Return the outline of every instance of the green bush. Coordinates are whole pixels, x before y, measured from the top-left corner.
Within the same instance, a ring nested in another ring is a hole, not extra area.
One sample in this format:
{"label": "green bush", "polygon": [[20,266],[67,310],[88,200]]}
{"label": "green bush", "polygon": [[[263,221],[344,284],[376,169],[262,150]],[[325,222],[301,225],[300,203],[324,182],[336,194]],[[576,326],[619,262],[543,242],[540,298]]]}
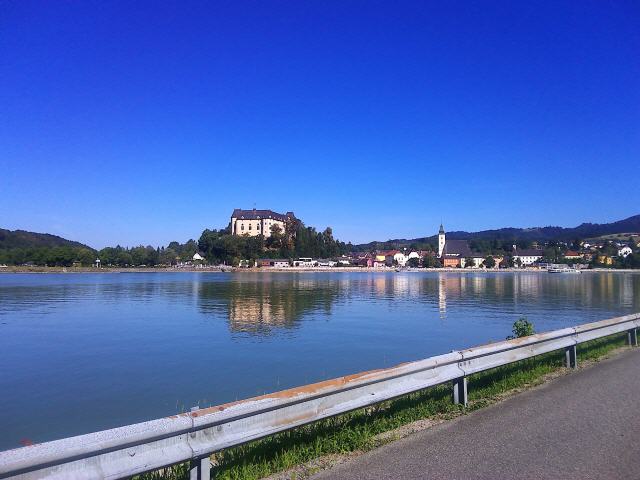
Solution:
{"label": "green bush", "polygon": [[526,319],[526,317],[522,317],[513,323],[512,331],[513,335],[506,338],[511,339],[524,337],[532,335],[535,333],[534,329],[533,324]]}

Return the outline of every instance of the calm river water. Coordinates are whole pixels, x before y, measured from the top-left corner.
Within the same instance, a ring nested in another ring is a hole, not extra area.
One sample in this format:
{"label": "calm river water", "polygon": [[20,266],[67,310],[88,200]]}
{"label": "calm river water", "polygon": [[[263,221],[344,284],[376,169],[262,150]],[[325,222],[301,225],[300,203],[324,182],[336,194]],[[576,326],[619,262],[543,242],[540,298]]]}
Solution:
{"label": "calm river water", "polygon": [[166,416],[197,405],[206,406],[351,373],[400,363],[507,337],[514,321],[525,315],[539,332],[640,311],[640,274],[621,273],[584,273],[580,275],[552,275],[545,273],[326,273],[242,273],[0,274],[0,450],[19,446],[25,440],[39,442]]}

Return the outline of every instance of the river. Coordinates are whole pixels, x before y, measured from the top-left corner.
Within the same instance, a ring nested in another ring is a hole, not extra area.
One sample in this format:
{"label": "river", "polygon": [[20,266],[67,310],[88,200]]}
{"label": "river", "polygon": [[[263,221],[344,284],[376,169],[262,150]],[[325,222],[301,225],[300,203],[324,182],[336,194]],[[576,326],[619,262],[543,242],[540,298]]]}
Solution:
{"label": "river", "polygon": [[505,338],[518,318],[525,315],[539,332],[640,311],[640,273],[584,273],[579,275],[520,272],[515,273],[361,272],[255,273],[169,273],[23,274],[0,274],[0,450],[157,418],[188,410],[194,406],[207,406],[347,374],[401,363]]}

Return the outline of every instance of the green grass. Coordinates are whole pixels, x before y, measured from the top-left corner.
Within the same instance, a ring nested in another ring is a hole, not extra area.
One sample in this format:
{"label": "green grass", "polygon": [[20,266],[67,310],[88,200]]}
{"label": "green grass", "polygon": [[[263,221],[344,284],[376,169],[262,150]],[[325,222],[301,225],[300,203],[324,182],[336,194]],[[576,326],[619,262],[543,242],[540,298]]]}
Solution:
{"label": "green grass", "polygon": [[[327,455],[369,450],[381,444],[380,434],[423,419],[448,418],[481,408],[492,403],[509,392],[541,383],[545,376],[563,367],[564,352],[552,352],[541,356],[470,376],[469,381],[469,406],[466,410],[451,403],[451,388],[447,385],[440,385],[393,400],[345,414],[217,453],[212,458],[216,465],[212,470],[212,478],[227,480],[254,480],[273,474]],[[598,359],[625,344],[626,333],[592,341],[578,346],[578,362]],[[182,464],[164,470],[138,476],[139,480],[180,480],[188,478],[188,464]]]}

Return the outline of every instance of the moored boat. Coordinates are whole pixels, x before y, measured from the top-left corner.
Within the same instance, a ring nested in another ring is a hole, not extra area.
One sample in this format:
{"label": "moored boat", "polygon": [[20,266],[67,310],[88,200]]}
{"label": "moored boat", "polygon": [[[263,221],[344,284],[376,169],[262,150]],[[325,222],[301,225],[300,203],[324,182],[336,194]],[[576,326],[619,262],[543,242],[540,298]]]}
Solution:
{"label": "moored boat", "polygon": [[579,274],[582,272],[581,271],[577,269],[573,268],[550,268],[546,271],[548,271],[548,273],[562,273]]}

